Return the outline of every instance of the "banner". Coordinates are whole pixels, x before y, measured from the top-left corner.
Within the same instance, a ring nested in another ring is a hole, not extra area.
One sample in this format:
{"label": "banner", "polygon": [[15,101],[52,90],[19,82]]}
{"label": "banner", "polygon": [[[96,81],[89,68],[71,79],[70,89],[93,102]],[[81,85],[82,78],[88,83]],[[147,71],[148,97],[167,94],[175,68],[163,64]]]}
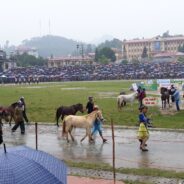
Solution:
{"label": "banner", "polygon": [[157,97],[147,97],[143,99],[143,104],[147,106],[158,106],[159,101]]}
{"label": "banner", "polygon": [[142,83],[140,84],[141,88],[145,88],[147,92],[148,91],[157,91],[157,86],[158,86],[155,80],[147,80],[147,82],[146,83]]}

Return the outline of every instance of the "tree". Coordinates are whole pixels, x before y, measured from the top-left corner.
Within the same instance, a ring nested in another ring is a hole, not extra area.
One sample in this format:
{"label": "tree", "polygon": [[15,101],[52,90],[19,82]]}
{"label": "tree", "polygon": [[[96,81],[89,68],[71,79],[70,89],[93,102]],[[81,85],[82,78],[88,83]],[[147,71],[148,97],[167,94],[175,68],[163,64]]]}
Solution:
{"label": "tree", "polygon": [[167,31],[162,34],[163,39],[164,38],[170,37],[169,30]]}
{"label": "tree", "polygon": [[183,52],[184,54],[184,43],[183,45],[181,45],[178,47],[178,51],[181,52]]}
{"label": "tree", "polygon": [[100,55],[99,62],[103,64],[108,64],[109,63],[109,59],[103,55],[101,57]]}
{"label": "tree", "polygon": [[99,49],[97,47],[95,50],[95,60],[97,63],[100,56],[99,55]]}
{"label": "tree", "polygon": [[148,57],[147,48],[145,46],[143,49],[142,56],[140,57],[144,58],[147,58]]}
{"label": "tree", "polygon": [[122,48],[122,46],[123,42],[119,40],[114,38],[113,40],[109,41],[108,40],[103,43],[102,43],[97,47],[101,49],[107,47],[112,48],[116,48],[121,50]]}
{"label": "tree", "polygon": [[[111,48],[105,47],[106,48],[98,49],[97,47],[95,54],[95,61],[99,62],[100,60],[100,58],[102,58],[106,57],[110,62],[114,62],[116,59],[115,53]],[[102,57],[103,56],[105,57]]]}
{"label": "tree", "polygon": [[42,58],[43,57],[36,58],[35,56],[29,55],[26,53],[25,53],[21,55],[17,55],[16,58],[18,67],[19,66],[25,67],[30,66],[42,66],[47,64],[47,60]]}

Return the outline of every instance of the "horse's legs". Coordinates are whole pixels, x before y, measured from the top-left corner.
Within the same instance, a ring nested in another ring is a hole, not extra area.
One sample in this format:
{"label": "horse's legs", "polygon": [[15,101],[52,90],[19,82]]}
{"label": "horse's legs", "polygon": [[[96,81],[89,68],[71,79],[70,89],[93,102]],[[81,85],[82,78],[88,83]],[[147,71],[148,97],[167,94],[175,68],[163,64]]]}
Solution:
{"label": "horse's legs", "polygon": [[11,126],[11,122],[13,117],[11,115],[9,122],[9,126]]}
{"label": "horse's legs", "polygon": [[69,144],[68,132],[67,130],[66,132],[66,139]]}
{"label": "horse's legs", "polygon": [[163,108],[163,102],[164,104],[163,100],[161,100],[162,102],[162,110]]}
{"label": "horse's legs", "polygon": [[85,135],[81,140],[81,142],[86,138],[88,134],[87,135],[87,130]]}
{"label": "horse's legs", "polygon": [[87,134],[89,138],[89,142],[93,141],[93,139],[91,133],[90,128],[87,128],[86,130],[86,134]]}
{"label": "horse's legs", "polygon": [[71,127],[69,131],[68,131],[73,142],[74,142],[74,138],[72,134],[71,134],[73,127]]}

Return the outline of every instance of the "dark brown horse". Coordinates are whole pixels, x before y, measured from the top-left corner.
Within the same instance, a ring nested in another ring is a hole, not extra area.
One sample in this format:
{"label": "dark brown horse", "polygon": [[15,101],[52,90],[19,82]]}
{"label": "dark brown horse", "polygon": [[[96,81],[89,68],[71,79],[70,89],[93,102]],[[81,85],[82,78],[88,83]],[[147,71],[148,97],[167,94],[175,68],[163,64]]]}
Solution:
{"label": "dark brown horse", "polygon": [[8,108],[6,107],[2,107],[1,105],[0,110],[0,123],[2,126],[2,120],[6,120],[4,121],[9,122],[11,115],[11,114]]}
{"label": "dark brown horse", "polygon": [[7,107],[1,106],[0,107],[0,124],[2,121],[3,118],[6,122],[7,120],[7,118],[10,126],[11,126],[11,122],[13,118],[15,108],[18,104],[18,102],[16,102]]}
{"label": "dark brown horse", "polygon": [[160,90],[162,105],[162,109],[165,109],[167,104],[168,104],[168,107],[170,107],[170,93],[168,89],[164,87],[161,87]]}
{"label": "dark brown horse", "polygon": [[58,119],[59,121],[60,115],[62,120],[63,120],[65,115],[75,115],[79,110],[82,114],[84,112],[83,105],[79,103],[71,106],[60,106],[56,111],[56,121],[57,121],[56,125],[59,126]]}

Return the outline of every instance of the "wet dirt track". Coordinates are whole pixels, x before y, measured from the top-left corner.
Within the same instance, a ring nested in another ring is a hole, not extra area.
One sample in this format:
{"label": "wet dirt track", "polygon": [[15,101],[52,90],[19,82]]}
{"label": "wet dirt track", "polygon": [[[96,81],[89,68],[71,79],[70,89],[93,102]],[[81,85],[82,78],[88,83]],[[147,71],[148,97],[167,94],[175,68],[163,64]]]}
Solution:
{"label": "wet dirt track", "polygon": [[[116,167],[140,168],[143,167],[157,168],[169,170],[173,170],[184,171],[183,153],[184,151],[184,133],[175,132],[171,132],[155,131],[150,130],[150,138],[148,142],[148,152],[141,152],[139,149],[139,144],[136,138],[137,130],[119,129],[115,129],[116,151]],[[80,144],[80,140],[85,133],[84,130],[76,129],[73,133],[75,137],[76,141],[74,142],[67,143],[66,140],[61,137],[61,129],[55,126],[47,125],[38,125],[38,149],[45,151],[61,159],[66,160],[87,162],[96,163],[112,163],[112,146],[111,129],[104,129],[104,137],[108,139],[107,143],[103,144],[98,134],[96,136],[96,140],[94,144],[88,143],[88,139],[84,140],[84,142]],[[11,146],[22,145],[26,145],[30,147],[35,148],[35,127],[32,125],[26,126],[26,134],[21,136],[19,128],[16,133],[11,133],[11,128],[7,125],[3,125],[4,135],[4,142],[6,143],[7,149]]]}

